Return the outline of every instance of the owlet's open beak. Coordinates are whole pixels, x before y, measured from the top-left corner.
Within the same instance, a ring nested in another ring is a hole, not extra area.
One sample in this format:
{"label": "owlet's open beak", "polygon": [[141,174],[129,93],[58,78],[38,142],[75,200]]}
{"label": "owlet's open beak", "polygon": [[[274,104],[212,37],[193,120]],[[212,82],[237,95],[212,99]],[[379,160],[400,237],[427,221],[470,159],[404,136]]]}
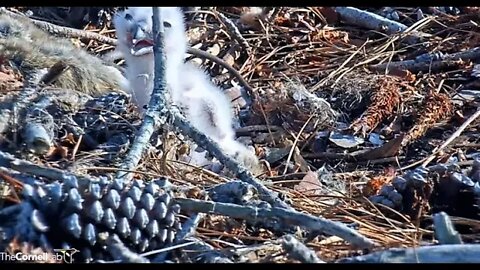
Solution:
{"label": "owlet's open beak", "polygon": [[151,53],[153,53],[153,49],[154,41],[151,33],[145,31],[144,27],[140,27],[142,26],[138,24],[135,24],[132,30],[133,35],[132,40],[131,54],[135,56],[142,56]]}
{"label": "owlet's open beak", "polygon": [[132,55],[137,56],[141,56],[149,53],[153,53],[153,47],[154,43],[152,39],[142,39],[136,40],[138,39],[133,39],[132,42],[133,44],[131,50]]}

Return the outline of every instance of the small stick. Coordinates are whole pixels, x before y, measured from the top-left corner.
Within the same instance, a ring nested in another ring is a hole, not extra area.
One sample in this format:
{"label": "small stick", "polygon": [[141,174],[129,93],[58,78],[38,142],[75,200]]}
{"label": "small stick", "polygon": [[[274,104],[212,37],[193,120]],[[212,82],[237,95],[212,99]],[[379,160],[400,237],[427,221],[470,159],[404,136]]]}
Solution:
{"label": "small stick", "polygon": [[250,51],[251,47],[246,39],[243,37],[235,23],[227,17],[221,13],[220,12],[216,12],[215,14],[226,27],[229,32],[234,38],[242,47],[248,51]]}
{"label": "small stick", "polygon": [[463,131],[475,120],[480,116],[480,108],[478,108],[476,112],[472,115],[454,132],[442,145],[435,149],[431,155],[423,162],[422,166],[426,166],[434,159],[437,154],[445,148],[459,136],[460,136]]}
{"label": "small stick", "polygon": [[189,137],[200,147],[206,150],[211,154],[219,161],[235,174],[236,174],[239,179],[254,186],[259,191],[261,199],[267,201],[274,206],[289,209],[293,208],[279,198],[277,193],[273,192],[264,186],[259,180],[255,178],[253,174],[232,157],[224,154],[218,144],[210,138],[191,125],[189,121],[183,116],[177,108],[171,106],[170,113],[174,120],[174,126],[180,130],[184,135]]}
{"label": "small stick", "polygon": [[[366,11],[352,7],[335,7],[334,10],[340,15],[341,19],[351,24],[361,26],[370,29],[385,32],[388,34],[393,34],[407,30],[408,28],[407,26],[398,22],[388,19],[376,14]],[[420,33],[416,33],[410,33],[410,35],[407,39],[408,43],[416,43],[420,37]]]}
{"label": "small stick", "polygon": [[83,137],[83,135],[80,135],[78,138],[77,143],[76,143],[72,152],[72,155],[71,160],[74,161],[80,145],[82,141]]}
{"label": "small stick", "polygon": [[283,173],[284,176],[287,172],[289,164],[293,155],[293,154],[297,148],[297,145],[300,139],[300,137],[310,121],[312,120],[315,115],[316,114],[312,114],[303,125],[295,138],[294,142],[290,150],[285,164],[287,165],[285,167]]}

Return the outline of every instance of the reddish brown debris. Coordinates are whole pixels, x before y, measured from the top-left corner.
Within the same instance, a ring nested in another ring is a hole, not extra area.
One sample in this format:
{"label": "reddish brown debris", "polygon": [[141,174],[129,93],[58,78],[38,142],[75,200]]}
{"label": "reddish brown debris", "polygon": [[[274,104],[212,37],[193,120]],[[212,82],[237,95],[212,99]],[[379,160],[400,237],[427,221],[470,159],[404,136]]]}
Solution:
{"label": "reddish brown debris", "polygon": [[391,77],[386,77],[380,81],[380,85],[377,90],[371,97],[371,101],[370,105],[362,116],[353,122],[350,127],[356,135],[361,132],[365,137],[365,134],[370,132],[378,126],[383,120],[392,115],[396,108],[400,103],[401,99],[400,94],[400,87],[397,80]]}
{"label": "reddish brown debris", "polygon": [[23,85],[21,75],[15,72],[11,68],[6,66],[7,65],[2,64],[2,59],[0,59],[0,92],[5,93],[9,92],[10,91],[18,91],[22,86]]}
{"label": "reddish brown debris", "polygon": [[430,93],[426,98],[421,108],[423,108],[418,114],[418,118],[415,124],[407,133],[402,142],[403,147],[404,146],[418,139],[424,135],[427,131],[440,121],[445,119],[452,114],[453,110],[453,106],[451,100],[447,95],[439,93]]}
{"label": "reddish brown debris", "polygon": [[369,180],[364,188],[363,188],[362,192],[364,196],[369,197],[369,196],[376,195],[383,186],[390,183],[396,175],[395,169],[392,167],[387,167],[382,174],[373,177]]}

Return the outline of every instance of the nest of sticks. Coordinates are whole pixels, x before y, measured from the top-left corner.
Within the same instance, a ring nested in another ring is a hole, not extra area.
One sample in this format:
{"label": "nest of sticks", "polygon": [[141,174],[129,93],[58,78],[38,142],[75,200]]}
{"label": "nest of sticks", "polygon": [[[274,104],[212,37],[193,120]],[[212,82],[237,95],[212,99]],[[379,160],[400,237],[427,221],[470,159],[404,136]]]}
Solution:
{"label": "nest of sticks", "polygon": [[[216,145],[196,131],[175,112],[158,116],[165,120],[161,127],[138,115],[127,97],[113,93],[93,98],[70,89],[53,89],[3,59],[0,74],[2,147],[0,153],[0,221],[0,230],[5,234],[0,247],[10,253],[54,253],[53,249],[77,250],[76,261],[183,262],[478,262],[480,235],[480,173],[478,118],[479,82],[476,61],[480,56],[478,25],[480,13],[475,7],[379,8],[360,9],[340,7],[265,8],[185,8],[190,45],[214,55],[238,71],[254,90],[246,91],[225,67],[210,60],[193,55],[187,60],[200,62],[232,99],[238,114],[237,137],[255,147],[264,168],[263,174],[253,175],[221,153]],[[36,24],[51,27],[94,55],[100,56],[114,49],[115,34],[110,23],[114,8],[18,7],[1,10],[8,13],[29,14]],[[192,139],[207,150],[229,170],[231,174],[220,174],[179,161],[178,156],[189,150],[183,142]],[[57,229],[68,237],[63,242],[51,231]],[[47,217],[59,218],[60,224],[51,224]],[[104,221],[110,211],[113,222]]]}

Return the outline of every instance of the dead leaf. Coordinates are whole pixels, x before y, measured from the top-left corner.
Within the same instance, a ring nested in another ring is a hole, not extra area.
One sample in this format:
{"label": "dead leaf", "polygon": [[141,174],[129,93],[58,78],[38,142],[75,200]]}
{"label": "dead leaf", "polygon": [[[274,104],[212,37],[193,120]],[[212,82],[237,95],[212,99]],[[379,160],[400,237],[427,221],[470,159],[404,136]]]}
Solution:
{"label": "dead leaf", "polygon": [[219,45],[215,43],[211,47],[207,48],[207,52],[215,56],[219,56],[217,55],[219,54],[221,49]]}
{"label": "dead leaf", "polygon": [[359,159],[360,160],[371,160],[384,158],[396,156],[398,153],[402,145],[402,141],[404,137],[404,134],[401,134],[401,135],[391,140],[380,147],[374,148],[366,152],[364,152],[355,156],[355,158]]}
{"label": "dead leaf", "polygon": [[177,154],[181,156],[182,155],[188,155],[189,152],[190,154],[190,146],[187,144],[185,143],[181,145],[180,146],[177,150]]}
{"label": "dead leaf", "polygon": [[322,185],[318,178],[318,174],[312,171],[308,171],[306,175],[303,178],[298,184],[294,186],[294,190],[295,190],[305,195],[320,195]]}
{"label": "dead leaf", "polygon": [[284,16],[277,16],[274,21],[274,24],[281,26],[287,26],[287,27],[291,25],[292,24],[291,19]]}
{"label": "dead leaf", "polygon": [[7,72],[0,71],[0,91],[2,92],[6,92],[19,90],[22,86],[23,85],[22,81],[17,78],[17,77],[13,72],[5,70]]}

